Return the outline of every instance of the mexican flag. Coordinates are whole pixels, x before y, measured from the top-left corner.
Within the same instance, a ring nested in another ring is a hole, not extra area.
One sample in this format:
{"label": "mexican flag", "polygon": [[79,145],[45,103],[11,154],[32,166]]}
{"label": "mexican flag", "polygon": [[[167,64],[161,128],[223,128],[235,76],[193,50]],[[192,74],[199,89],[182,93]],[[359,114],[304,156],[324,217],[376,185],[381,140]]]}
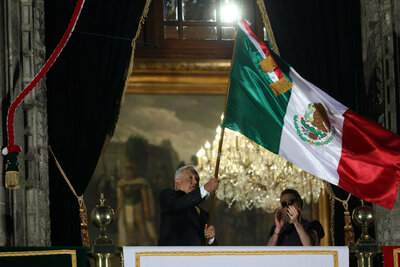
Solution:
{"label": "mexican flag", "polygon": [[267,48],[251,31],[247,22],[241,21],[239,25],[230,80],[230,85],[226,113],[222,126],[238,132],[274,153],[278,154],[302,169],[347,191],[364,200],[392,209],[396,199],[400,177],[400,137],[352,111],[303,78],[282,59]]}

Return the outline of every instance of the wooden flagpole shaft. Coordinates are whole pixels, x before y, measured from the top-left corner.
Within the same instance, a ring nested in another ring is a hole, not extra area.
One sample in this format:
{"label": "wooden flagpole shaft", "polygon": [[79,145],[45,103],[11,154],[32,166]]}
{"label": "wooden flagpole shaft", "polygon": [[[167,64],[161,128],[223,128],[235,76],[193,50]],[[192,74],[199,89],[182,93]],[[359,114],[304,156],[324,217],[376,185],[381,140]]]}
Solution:
{"label": "wooden flagpole shaft", "polygon": [[[216,165],[214,174],[214,178],[218,179],[218,175],[220,162],[222,146],[223,142],[225,126],[221,130],[219,144],[217,156]],[[208,225],[212,225],[213,213],[215,198],[215,192],[214,190],[211,194],[210,205],[209,210]]]}
{"label": "wooden flagpole shaft", "polygon": [[[223,142],[224,134],[225,127],[222,127],[220,135],[220,137],[218,149],[216,164],[214,175],[214,178],[218,179],[218,175],[220,162],[222,146]],[[209,209],[208,226],[212,225],[213,214],[215,198],[215,192],[214,190],[211,194],[210,205]],[[206,244],[204,245],[208,246],[209,239],[207,237],[206,239]],[[225,105],[225,109],[226,111],[226,103]],[[229,84],[228,86],[228,91],[229,89]],[[225,116],[225,112],[224,113],[224,118]]]}
{"label": "wooden flagpole shaft", "polygon": [[[222,127],[220,134],[220,137],[218,149],[216,163],[214,175],[214,179],[218,179],[218,177],[220,162],[222,147],[224,135],[225,127]],[[214,190],[211,194],[208,222],[207,224],[208,226],[212,225],[213,214],[215,198],[215,192]],[[229,93],[230,83],[230,79],[229,77],[228,81],[226,93],[225,104],[223,116],[223,122],[225,121],[225,117],[228,99]],[[231,62],[231,69],[232,71],[233,64],[233,60],[235,52],[236,46],[237,35],[237,31],[236,29],[235,39],[232,57]],[[205,245],[208,246],[209,239],[206,238]]]}

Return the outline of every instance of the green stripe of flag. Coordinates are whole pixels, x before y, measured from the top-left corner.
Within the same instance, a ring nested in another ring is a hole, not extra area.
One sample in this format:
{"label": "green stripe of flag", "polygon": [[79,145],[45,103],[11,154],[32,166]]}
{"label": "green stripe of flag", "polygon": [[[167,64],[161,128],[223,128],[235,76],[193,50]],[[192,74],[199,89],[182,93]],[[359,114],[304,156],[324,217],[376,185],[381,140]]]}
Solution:
{"label": "green stripe of flag", "polygon": [[232,69],[230,76],[230,86],[225,119],[222,126],[241,133],[250,139],[262,146],[275,153],[279,153],[280,140],[286,108],[288,104],[291,90],[276,97],[272,89],[268,86],[272,81],[266,72],[265,73],[259,64],[263,59],[258,50],[244,32],[239,27],[237,36],[236,45]]}

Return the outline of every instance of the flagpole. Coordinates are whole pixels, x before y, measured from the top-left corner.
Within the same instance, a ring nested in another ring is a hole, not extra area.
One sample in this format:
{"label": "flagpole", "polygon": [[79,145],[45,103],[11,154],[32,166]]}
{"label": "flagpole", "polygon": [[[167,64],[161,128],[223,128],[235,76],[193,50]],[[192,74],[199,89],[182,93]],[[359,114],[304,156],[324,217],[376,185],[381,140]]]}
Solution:
{"label": "flagpole", "polygon": [[[218,180],[218,177],[220,162],[222,147],[224,136],[225,127],[222,127],[220,134],[219,144],[218,147],[217,156],[214,174],[214,178]],[[209,209],[208,226],[212,224],[215,199],[215,192],[214,190],[211,194],[210,204]],[[229,94],[230,82],[230,78],[228,78],[228,81],[226,93],[225,104],[222,123],[225,121],[225,117],[228,99]],[[234,46],[231,61],[231,70],[232,72],[233,62],[234,56],[236,48],[237,34],[238,30],[236,29]],[[205,245],[208,246],[209,239],[206,239]]]}

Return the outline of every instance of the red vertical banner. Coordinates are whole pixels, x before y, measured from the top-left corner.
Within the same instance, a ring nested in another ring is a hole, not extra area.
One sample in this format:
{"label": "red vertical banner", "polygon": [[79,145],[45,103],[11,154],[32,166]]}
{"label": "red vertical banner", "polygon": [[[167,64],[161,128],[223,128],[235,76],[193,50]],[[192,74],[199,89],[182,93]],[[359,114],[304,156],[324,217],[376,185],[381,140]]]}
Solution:
{"label": "red vertical banner", "polygon": [[400,246],[383,246],[382,249],[383,250],[384,264],[385,267],[400,267]]}

